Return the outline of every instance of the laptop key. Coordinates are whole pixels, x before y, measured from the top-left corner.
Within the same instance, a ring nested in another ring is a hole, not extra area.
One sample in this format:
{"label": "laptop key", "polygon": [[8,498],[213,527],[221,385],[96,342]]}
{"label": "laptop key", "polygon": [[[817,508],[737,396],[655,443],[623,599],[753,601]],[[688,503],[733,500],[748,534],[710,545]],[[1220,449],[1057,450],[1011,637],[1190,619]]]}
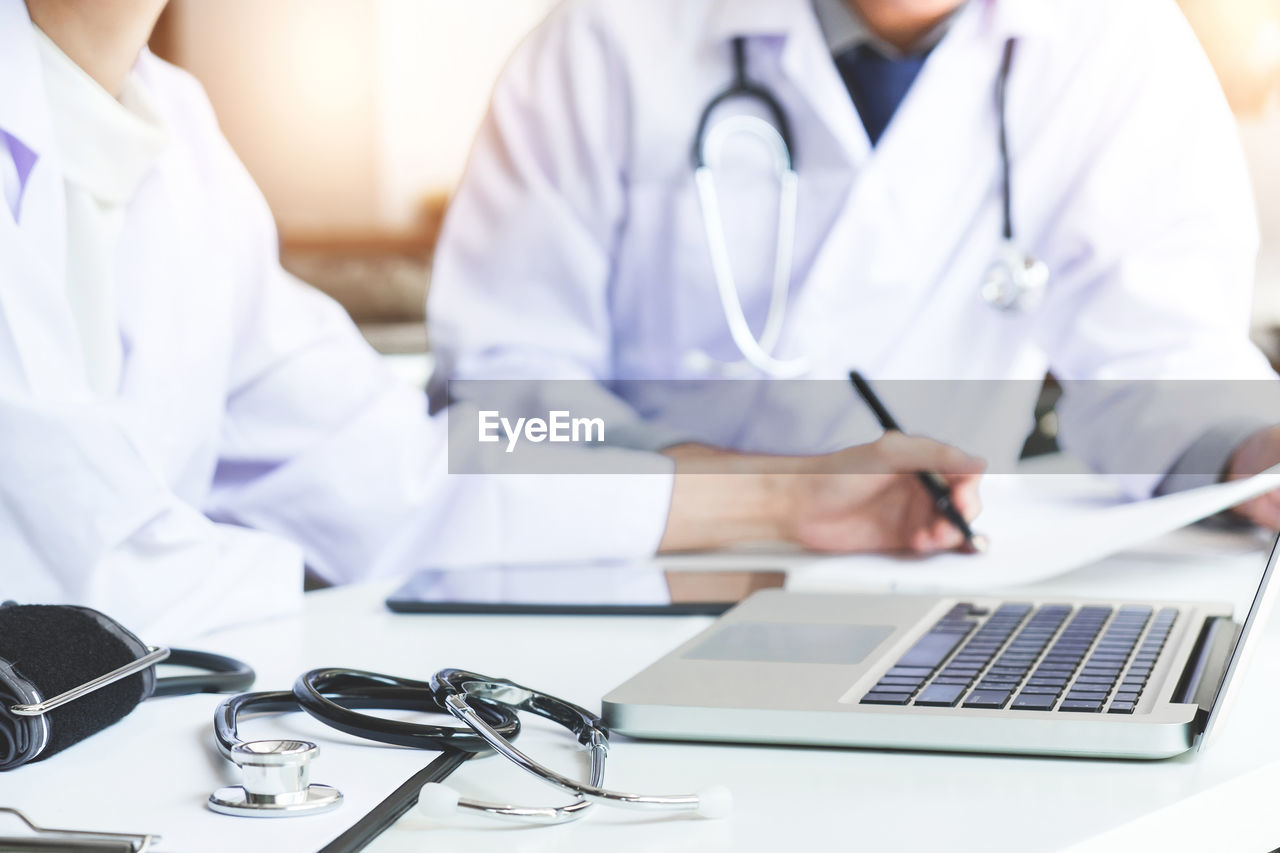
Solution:
{"label": "laptop key", "polygon": [[1121,702],[1136,702],[1140,695],[1140,691],[1129,691],[1123,690],[1117,692],[1114,698],[1114,701]]}
{"label": "laptop key", "polygon": [[991,690],[976,690],[971,693],[963,704],[964,708],[987,709],[1000,709],[1008,702],[1011,692],[1006,690],[1001,691]]}
{"label": "laptop key", "polygon": [[1010,707],[1013,710],[1029,710],[1046,711],[1051,710],[1056,702],[1056,695],[1042,694],[1029,694],[1024,691],[1016,697]]}
{"label": "laptop key", "polygon": [[1125,702],[1113,701],[1108,709],[1108,713],[1125,714],[1133,714],[1135,707],[1135,703],[1131,702]]}
{"label": "laptop key", "polygon": [[908,693],[900,693],[878,692],[873,690],[864,696],[861,701],[861,704],[896,705],[905,705],[909,703],[912,694]]}
{"label": "laptop key", "polygon": [[1018,687],[1018,682],[1014,681],[986,681],[984,680],[976,685],[975,692],[981,691],[990,692],[1011,692]]}
{"label": "laptop key", "polygon": [[1104,702],[1109,693],[1083,690],[1070,690],[1065,698],[1071,700]]}
{"label": "laptop key", "polygon": [[1064,699],[1058,708],[1059,711],[1078,712],[1100,712],[1102,704],[1102,701]]}
{"label": "laptop key", "polygon": [[920,685],[907,685],[888,683],[882,681],[871,687],[869,692],[900,693],[914,694],[920,689]]}
{"label": "laptop key", "polygon": [[928,633],[919,639],[898,661],[898,666],[936,669],[951,654],[963,639],[962,635],[946,633]]}
{"label": "laptop key", "polygon": [[1020,695],[1032,695],[1036,694],[1058,696],[1065,688],[1058,686],[1038,685],[1030,684],[1023,688]]}
{"label": "laptop key", "polygon": [[923,678],[929,676],[933,671],[933,667],[916,667],[894,666],[885,674],[889,676],[919,676]]}
{"label": "laptop key", "polygon": [[977,677],[979,670],[974,670],[954,669],[948,668],[941,671],[935,679],[940,678],[945,678],[966,679],[971,681]]}
{"label": "laptop key", "polygon": [[933,683],[924,689],[916,699],[914,704],[918,706],[943,707],[954,706],[965,693],[968,685],[952,685]]}

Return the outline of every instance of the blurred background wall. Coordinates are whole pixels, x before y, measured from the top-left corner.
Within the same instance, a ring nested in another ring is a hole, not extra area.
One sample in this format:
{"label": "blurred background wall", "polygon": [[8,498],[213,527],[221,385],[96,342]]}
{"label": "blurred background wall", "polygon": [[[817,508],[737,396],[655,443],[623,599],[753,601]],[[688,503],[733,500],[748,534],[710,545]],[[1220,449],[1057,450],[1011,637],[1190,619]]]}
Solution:
{"label": "blurred background wall", "polygon": [[[152,40],[155,52],[191,70],[207,88],[225,132],[266,194],[279,223],[286,266],[343,301],[377,346],[387,351],[414,351],[427,347],[421,314],[436,231],[449,195],[459,178],[493,84],[511,50],[557,1],[547,0],[173,0]],[[1256,334],[1276,357],[1280,351],[1280,275],[1280,0],[1179,0],[1212,59],[1237,114],[1254,177],[1264,235],[1255,318]]]}
{"label": "blurred background wall", "polygon": [[165,11],[152,42],[154,52],[190,70],[206,88],[224,131],[265,194],[277,219],[286,267],[341,300],[378,348],[393,352],[425,349],[422,310],[436,234],[447,200],[460,177],[494,82],[513,47],[544,17],[554,0],[176,0]]}

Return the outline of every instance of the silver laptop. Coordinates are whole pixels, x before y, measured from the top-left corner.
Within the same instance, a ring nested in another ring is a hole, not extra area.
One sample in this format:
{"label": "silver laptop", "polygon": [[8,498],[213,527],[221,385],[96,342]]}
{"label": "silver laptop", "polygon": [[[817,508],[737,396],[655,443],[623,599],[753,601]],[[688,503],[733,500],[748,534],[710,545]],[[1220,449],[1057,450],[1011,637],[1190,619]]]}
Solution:
{"label": "silver laptop", "polygon": [[603,697],[604,720],[614,731],[640,738],[1162,759],[1206,744],[1227,710],[1276,595],[1271,579],[1280,549],[1277,539],[1244,624],[1232,621],[1230,605],[1178,602],[1117,602],[1054,598],[955,597],[759,592],[721,617],[714,625]]}

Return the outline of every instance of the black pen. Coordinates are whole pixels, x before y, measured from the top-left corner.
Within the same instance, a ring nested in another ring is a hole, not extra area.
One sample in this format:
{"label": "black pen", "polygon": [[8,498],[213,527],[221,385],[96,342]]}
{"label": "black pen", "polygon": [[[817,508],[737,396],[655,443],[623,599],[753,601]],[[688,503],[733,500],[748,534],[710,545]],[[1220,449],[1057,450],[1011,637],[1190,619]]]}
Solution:
{"label": "black pen", "polygon": [[[987,548],[987,540],[983,536],[975,534],[954,503],[951,489],[944,478],[936,472],[920,471],[916,475],[934,500],[935,509],[944,517],[963,535],[968,546],[973,552],[985,552]],[[861,374],[857,370],[849,372],[850,379],[856,391],[869,407],[885,431],[903,431]]]}

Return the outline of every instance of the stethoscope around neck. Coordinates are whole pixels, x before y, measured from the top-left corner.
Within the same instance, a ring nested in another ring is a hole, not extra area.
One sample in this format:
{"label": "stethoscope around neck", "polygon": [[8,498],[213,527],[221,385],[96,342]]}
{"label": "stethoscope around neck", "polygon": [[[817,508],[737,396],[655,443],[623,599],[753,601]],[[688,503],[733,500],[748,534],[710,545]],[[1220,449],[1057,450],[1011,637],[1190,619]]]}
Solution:
{"label": "stethoscope around neck", "polygon": [[[795,246],[799,177],[796,171],[791,127],[784,108],[768,89],[748,79],[745,37],[732,39],[734,81],[710,101],[700,117],[693,144],[694,178],[719,301],[732,339],[743,359],[732,362],[719,361],[700,349],[685,354],[684,366],[698,373],[718,373],[726,377],[764,375],[774,378],[798,378],[811,368],[806,358],[781,359],[776,354],[788,311]],[[744,137],[762,145],[769,152],[772,168],[779,185],[776,232],[770,298],[763,329],[757,338],[746,316],[733,270],[713,172],[730,140]],[[1012,170],[1007,131],[1007,90],[1016,44],[1013,38],[1006,40],[996,86],[1001,183],[1002,243],[980,286],[980,296],[990,306],[1006,313],[1031,311],[1041,302],[1050,277],[1045,264],[1019,247],[1015,239],[1012,200]],[[764,108],[770,120],[751,114],[738,114],[712,124],[711,120],[718,107],[731,100],[752,100]]]}
{"label": "stethoscope around neck", "polygon": [[[792,155],[793,148],[789,121],[779,101],[766,89],[749,81],[746,71],[746,42],[742,37],[733,39],[735,81],[708,104],[699,121],[693,149],[694,177],[718,295],[731,337],[745,361],[720,365],[731,370],[749,366],[777,378],[801,377],[809,368],[806,359],[779,360],[774,354],[782,332],[789,301],[797,216],[798,177]],[[770,152],[773,171],[779,183],[779,194],[771,294],[763,332],[758,339],[751,329],[740,299],[740,290],[734,276],[713,171],[728,141],[737,137],[748,137],[760,143]],[[773,123],[749,114],[736,115],[710,126],[711,116],[720,105],[732,99],[756,100],[768,110]],[[690,353],[691,366],[706,369],[713,360],[706,353]]]}

